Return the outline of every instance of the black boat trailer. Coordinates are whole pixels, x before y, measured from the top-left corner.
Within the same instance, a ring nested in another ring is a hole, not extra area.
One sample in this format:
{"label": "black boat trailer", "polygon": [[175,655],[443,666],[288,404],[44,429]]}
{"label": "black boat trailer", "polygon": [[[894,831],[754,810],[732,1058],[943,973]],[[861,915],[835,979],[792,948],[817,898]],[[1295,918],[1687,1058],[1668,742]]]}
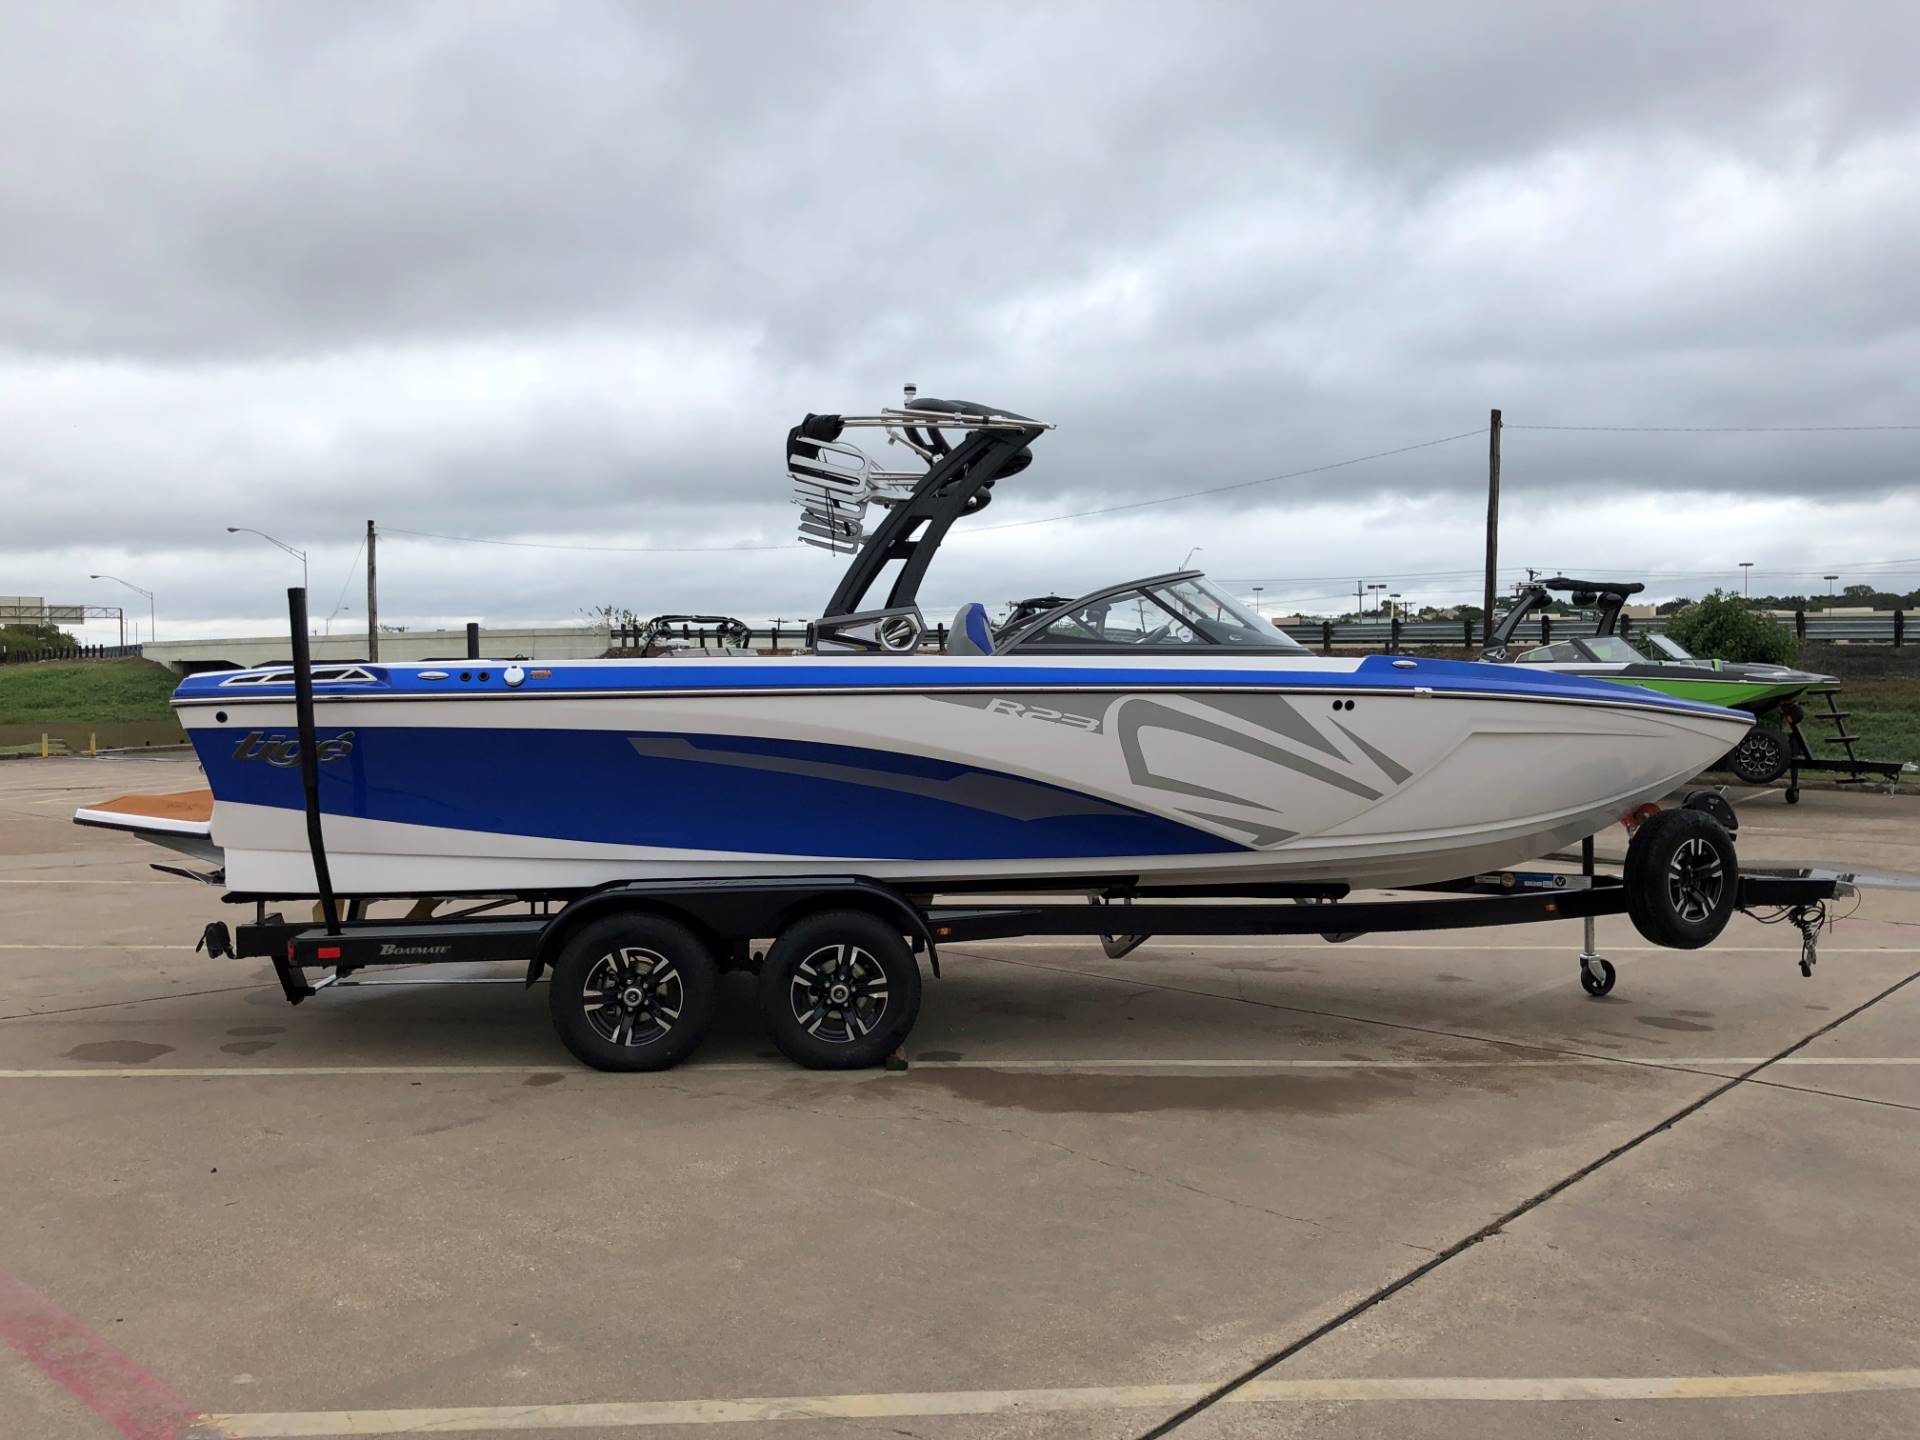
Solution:
{"label": "black boat trailer", "polygon": [[[294,922],[267,911],[275,896],[230,894],[224,899],[257,907],[252,924],[208,924],[200,944],[212,954],[269,959],[288,1000],[296,1004],[334,985],[472,981],[356,981],[351,977],[370,968],[496,962],[524,964],[527,987],[549,974],[549,1008],[562,1039],[578,1058],[600,1069],[665,1069],[695,1048],[715,1007],[723,969],[757,973],[762,1014],[777,1045],[797,1062],[818,1068],[859,1068],[896,1056],[918,1013],[921,954],[937,978],[941,945],[1040,935],[1097,937],[1115,959],[1154,935],[1320,936],[1335,943],[1363,934],[1497,926],[1579,918],[1586,924],[1579,979],[1592,996],[1611,992],[1618,973],[1595,949],[1596,918],[1625,913],[1655,943],[1693,949],[1715,939],[1733,912],[1775,909],[1801,932],[1801,973],[1811,975],[1828,900],[1854,893],[1847,877],[1830,874],[1740,874],[1729,834],[1738,820],[1720,796],[1702,791],[1680,809],[1639,814],[1622,875],[1599,874],[1591,837],[1582,843],[1580,872],[1503,871],[1425,887],[1412,899],[1350,900],[1346,884],[1186,886],[1121,877],[1090,881],[1085,903],[1002,898],[1009,885],[997,881],[992,896],[936,895],[860,875],[621,881],[583,892],[472,896],[467,908],[440,916],[415,896],[337,896],[331,888],[318,806],[311,682],[302,590],[290,591],[297,713],[309,843],[320,894],[315,918]],[[370,902],[414,899],[405,918],[369,918]],[[518,903],[527,914],[498,913]]]}
{"label": "black boat trailer", "polygon": [[[1617,968],[1595,950],[1594,921],[1630,909],[1624,878],[1589,872],[1505,871],[1439,886],[1408,899],[1347,900],[1345,886],[1214,886],[1192,901],[1152,890],[1117,889],[1076,902],[910,895],[877,879],[850,875],[617,883],[571,897],[529,897],[527,914],[494,914],[507,900],[486,901],[447,916],[407,919],[359,918],[365,902],[347,901],[348,916],[329,924],[283,919],[256,897],[259,917],[230,933],[224,922],[208,925],[201,942],[213,954],[269,959],[288,1001],[296,1004],[335,985],[474,983],[458,979],[359,980],[351,977],[376,968],[508,962],[525,966],[522,982],[529,987],[573,957],[572,972],[550,995],[556,1025],[578,1058],[602,1068],[659,1068],[631,1031],[606,1034],[583,1008],[633,977],[616,964],[597,980],[589,971],[608,956],[635,949],[649,958],[627,971],[747,970],[767,978],[768,958],[794,948],[788,937],[808,931],[762,998],[770,1030],[783,1049],[809,1065],[872,1065],[897,1052],[918,1007],[918,954],[938,976],[940,946],[1027,936],[1096,937],[1116,959],[1153,936],[1321,936],[1335,943],[1363,934],[1500,926],[1577,919],[1586,924],[1578,976],[1588,993],[1602,997],[1616,986]],[[1750,874],[1739,876],[1733,909],[1778,909],[1801,932],[1801,973],[1812,974],[1827,901],[1853,891],[1839,876]],[[805,988],[804,966],[821,954],[851,971],[844,996],[818,985],[819,1010],[831,1023],[825,1051],[798,1045],[810,1018],[805,996],[775,1013]],[[630,1011],[648,1015],[646,986],[626,985]],[[905,1025],[880,1027],[890,996]],[[903,944],[893,957],[881,932]]]}

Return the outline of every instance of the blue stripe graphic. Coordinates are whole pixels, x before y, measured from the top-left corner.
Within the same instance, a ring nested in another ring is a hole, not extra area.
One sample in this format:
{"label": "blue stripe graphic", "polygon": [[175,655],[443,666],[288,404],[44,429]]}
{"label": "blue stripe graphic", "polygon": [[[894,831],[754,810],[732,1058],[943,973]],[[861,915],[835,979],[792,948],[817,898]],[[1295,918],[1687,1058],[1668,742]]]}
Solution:
{"label": "blue stripe graphic", "polygon": [[[348,738],[351,748],[318,766],[322,808],[327,814],[496,834],[755,854],[917,860],[1015,859],[1232,853],[1244,847],[1185,825],[1054,786],[994,771],[894,752],[783,740],[633,732],[407,727],[319,728],[323,755],[332,739]],[[265,732],[230,726],[191,732],[215,795],[224,801],[298,810],[303,804],[296,743],[290,731]]]}

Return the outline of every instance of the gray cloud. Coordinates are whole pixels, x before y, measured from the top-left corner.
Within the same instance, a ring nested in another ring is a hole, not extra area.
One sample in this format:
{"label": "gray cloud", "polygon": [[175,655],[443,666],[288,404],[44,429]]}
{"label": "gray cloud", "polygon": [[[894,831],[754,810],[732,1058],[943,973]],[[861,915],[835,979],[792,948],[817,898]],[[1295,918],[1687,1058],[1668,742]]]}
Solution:
{"label": "gray cloud", "polygon": [[[1018,519],[1252,478],[1471,428],[1498,404],[1512,422],[1702,425],[1915,423],[1906,377],[1919,361],[1919,111],[1907,67],[1920,27],[1910,7],[1440,5],[1338,12],[1317,6],[565,6],[488,4],[14,7],[0,43],[0,552],[17,589],[65,593],[99,553],[164,576],[182,614],[237,618],[271,613],[223,526],[258,523],[345,561],[366,515],[410,530],[652,546],[776,543],[791,535],[777,446],[799,412],[881,404],[907,379],[1048,416],[1063,428],[991,518]],[[1587,507],[1638,494],[1820,500],[1837,525],[1912,487],[1917,436],[1634,436],[1514,431],[1507,440],[1513,503]],[[759,614],[818,603],[819,556],[764,556],[718,582],[725,558],[630,560],[472,549],[419,564],[413,609],[564,614],[626,586],[671,609],[690,588]],[[1123,571],[1167,528],[1284,549],[1287,506],[1338,497],[1350,512],[1478,491],[1485,458],[1471,442],[1055,535],[1048,560],[1086,545]],[[955,574],[1011,592],[1052,586],[1002,577],[954,548]],[[1620,560],[1654,569],[1680,542],[1649,535]],[[1413,535],[1368,568],[1434,566]],[[1812,563],[1803,526],[1771,542],[1782,563]]]}

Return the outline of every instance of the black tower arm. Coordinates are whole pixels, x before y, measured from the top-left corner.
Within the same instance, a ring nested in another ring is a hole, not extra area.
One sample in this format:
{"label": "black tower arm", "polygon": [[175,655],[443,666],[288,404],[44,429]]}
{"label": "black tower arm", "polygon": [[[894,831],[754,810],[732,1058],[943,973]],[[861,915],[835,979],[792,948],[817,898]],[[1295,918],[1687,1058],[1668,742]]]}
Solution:
{"label": "black tower arm", "polygon": [[[902,415],[901,428],[939,457],[904,502],[894,505],[850,565],[823,611],[822,621],[863,613],[869,595],[887,564],[903,562],[884,603],[889,610],[915,605],[920,583],[946,533],[960,516],[977,512],[990,502],[992,485],[1000,478],[1018,473],[1031,463],[1030,443],[1044,433],[1047,426],[990,406],[928,398],[915,400]],[[988,417],[1012,424],[974,430],[950,451],[936,428],[942,416]],[[911,426],[910,412],[927,412],[926,428]]]}

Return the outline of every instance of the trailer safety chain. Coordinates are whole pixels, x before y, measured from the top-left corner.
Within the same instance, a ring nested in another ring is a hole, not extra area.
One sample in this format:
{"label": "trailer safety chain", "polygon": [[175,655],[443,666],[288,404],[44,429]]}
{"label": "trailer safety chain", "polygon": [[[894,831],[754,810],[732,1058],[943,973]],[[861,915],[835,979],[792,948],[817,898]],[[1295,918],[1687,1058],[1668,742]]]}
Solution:
{"label": "trailer safety chain", "polygon": [[1826,902],[1794,905],[1787,917],[1800,933],[1802,944],[1799,968],[1803,977],[1810,977],[1817,962],[1817,944],[1827,922]]}

